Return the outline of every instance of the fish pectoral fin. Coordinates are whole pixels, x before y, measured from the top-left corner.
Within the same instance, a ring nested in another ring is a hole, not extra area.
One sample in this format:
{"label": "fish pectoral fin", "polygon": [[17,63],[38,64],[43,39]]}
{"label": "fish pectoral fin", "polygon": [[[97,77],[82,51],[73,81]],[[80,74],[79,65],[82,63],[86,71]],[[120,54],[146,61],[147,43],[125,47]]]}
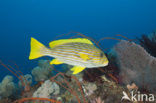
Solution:
{"label": "fish pectoral fin", "polygon": [[80,53],[80,57],[84,60],[87,61],[89,58],[90,57],[86,54]]}
{"label": "fish pectoral fin", "polygon": [[64,63],[62,62],[57,59],[53,59],[50,63],[51,65],[53,64],[57,65],[62,64]]}
{"label": "fish pectoral fin", "polygon": [[84,70],[85,68],[86,67],[77,66],[73,66],[75,67],[71,68],[71,71],[73,71],[72,75],[73,74],[77,74]]}

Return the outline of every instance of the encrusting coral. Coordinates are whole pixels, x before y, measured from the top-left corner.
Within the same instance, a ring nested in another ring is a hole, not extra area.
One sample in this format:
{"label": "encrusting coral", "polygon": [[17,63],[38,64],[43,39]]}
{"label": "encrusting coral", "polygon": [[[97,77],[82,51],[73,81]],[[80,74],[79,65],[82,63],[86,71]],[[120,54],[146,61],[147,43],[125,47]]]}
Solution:
{"label": "encrusting coral", "polygon": [[156,76],[156,71],[155,66],[156,68],[156,58],[147,53],[145,49],[139,45],[136,44],[136,43],[123,40],[117,44],[117,46],[116,44],[110,53],[112,56],[113,54],[116,59],[116,63],[117,62],[120,69],[120,78],[122,78],[122,82],[125,84],[129,84],[134,83],[138,86],[140,87],[138,88],[146,87],[147,90],[151,92],[156,91],[155,89],[156,87],[156,79],[155,74]]}

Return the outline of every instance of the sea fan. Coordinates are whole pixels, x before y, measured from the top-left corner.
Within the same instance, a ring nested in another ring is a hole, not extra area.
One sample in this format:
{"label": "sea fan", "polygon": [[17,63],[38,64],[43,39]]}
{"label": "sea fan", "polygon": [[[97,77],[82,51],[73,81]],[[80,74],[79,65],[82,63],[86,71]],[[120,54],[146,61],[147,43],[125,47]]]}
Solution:
{"label": "sea fan", "polygon": [[156,72],[156,68],[155,70],[156,64],[156,58],[147,53],[146,50],[139,45],[136,44],[136,43],[123,40],[116,45],[114,47],[110,53],[116,57],[116,61],[118,65],[120,70],[120,75],[119,73],[121,80],[122,78],[122,83],[127,84],[135,83],[139,88],[147,87],[148,91],[150,91],[154,92],[156,87],[155,85],[156,81],[156,76],[155,78]]}

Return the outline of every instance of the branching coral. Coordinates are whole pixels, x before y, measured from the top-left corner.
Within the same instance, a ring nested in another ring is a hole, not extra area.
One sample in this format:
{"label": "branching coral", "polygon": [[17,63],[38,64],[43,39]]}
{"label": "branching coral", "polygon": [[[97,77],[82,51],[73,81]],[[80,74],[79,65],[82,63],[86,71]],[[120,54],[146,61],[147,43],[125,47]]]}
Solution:
{"label": "branching coral", "polygon": [[152,34],[148,36],[149,35],[142,35],[142,37],[140,38],[138,38],[140,45],[144,47],[147,51],[148,52],[153,56],[156,57],[156,32],[153,32]]}

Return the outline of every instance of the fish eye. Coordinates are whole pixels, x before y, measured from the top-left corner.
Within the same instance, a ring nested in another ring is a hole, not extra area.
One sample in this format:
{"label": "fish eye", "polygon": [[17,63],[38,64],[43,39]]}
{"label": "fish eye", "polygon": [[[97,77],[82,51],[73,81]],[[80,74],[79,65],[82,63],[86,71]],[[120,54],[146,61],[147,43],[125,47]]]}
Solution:
{"label": "fish eye", "polygon": [[102,53],[100,53],[100,57],[103,57],[105,55]]}

